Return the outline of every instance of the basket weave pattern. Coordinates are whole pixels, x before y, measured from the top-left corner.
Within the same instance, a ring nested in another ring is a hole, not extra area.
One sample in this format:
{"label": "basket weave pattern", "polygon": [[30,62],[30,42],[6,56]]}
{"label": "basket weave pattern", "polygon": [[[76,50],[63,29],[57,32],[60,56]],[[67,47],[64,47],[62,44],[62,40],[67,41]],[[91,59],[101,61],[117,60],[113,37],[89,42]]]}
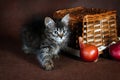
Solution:
{"label": "basket weave pattern", "polygon": [[116,41],[117,40],[117,36],[116,23],[116,11],[107,11],[109,12],[98,14],[92,15],[88,15],[84,16],[83,23],[83,31],[82,36],[84,39],[84,43],[93,43],[97,46],[99,47],[99,46],[103,45],[107,45],[113,41]]}

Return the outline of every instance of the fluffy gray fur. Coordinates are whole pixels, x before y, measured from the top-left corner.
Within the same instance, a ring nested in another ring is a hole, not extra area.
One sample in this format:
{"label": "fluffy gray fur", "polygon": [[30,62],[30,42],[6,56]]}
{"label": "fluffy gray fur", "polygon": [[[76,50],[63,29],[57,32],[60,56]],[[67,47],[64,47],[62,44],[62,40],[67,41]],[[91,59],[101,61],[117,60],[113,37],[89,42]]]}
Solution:
{"label": "fluffy gray fur", "polygon": [[69,37],[70,31],[68,26],[69,18],[69,14],[65,15],[60,21],[55,21],[49,17],[44,17],[46,18],[42,21],[41,22],[40,26],[28,26],[23,28],[22,31],[22,35],[23,47],[23,51],[26,53],[32,53],[36,54],[38,60],[42,66],[45,70],[52,70],[54,68],[54,64],[52,59],[58,57],[58,52],[67,45]]}

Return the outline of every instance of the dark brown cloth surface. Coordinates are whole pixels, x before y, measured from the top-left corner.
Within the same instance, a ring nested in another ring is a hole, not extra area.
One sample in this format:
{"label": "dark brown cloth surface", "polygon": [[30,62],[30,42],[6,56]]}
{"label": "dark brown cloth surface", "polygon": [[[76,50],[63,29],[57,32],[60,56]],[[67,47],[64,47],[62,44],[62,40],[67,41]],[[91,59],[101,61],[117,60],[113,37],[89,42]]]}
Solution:
{"label": "dark brown cloth surface", "polygon": [[[112,9],[117,10],[118,14],[119,14],[120,12],[120,0],[93,0],[95,1],[87,0],[51,0],[53,1],[47,0],[0,0],[0,80],[120,80],[120,62],[110,59],[103,58],[99,58],[98,62],[94,63],[95,62],[90,63],[81,61],[81,60],[76,57],[74,57],[67,55],[62,55],[65,54],[61,52],[60,59],[54,60],[55,62],[55,69],[51,71],[44,71],[40,66],[34,55],[28,55],[24,54],[21,50],[21,46],[19,34],[20,34],[20,30],[22,26],[25,22],[33,17],[40,16],[51,16],[53,12],[59,9],[71,8],[74,7],[78,6],[82,6],[90,8],[97,8]],[[118,23],[118,36],[120,32],[119,20]],[[120,16],[118,15],[117,17],[120,21]]]}
{"label": "dark brown cloth surface", "polygon": [[[7,38],[7,40],[1,41],[0,44],[0,80],[120,80],[120,62],[111,59],[103,58],[99,58],[98,62],[84,62],[76,57],[73,57],[69,55],[60,55],[60,59],[58,59],[54,60],[55,64],[55,66],[54,70],[50,71],[44,71],[40,66],[34,55],[27,55],[23,53],[21,49],[21,45],[17,42],[13,41],[9,41]],[[65,52],[64,54],[66,54]]]}

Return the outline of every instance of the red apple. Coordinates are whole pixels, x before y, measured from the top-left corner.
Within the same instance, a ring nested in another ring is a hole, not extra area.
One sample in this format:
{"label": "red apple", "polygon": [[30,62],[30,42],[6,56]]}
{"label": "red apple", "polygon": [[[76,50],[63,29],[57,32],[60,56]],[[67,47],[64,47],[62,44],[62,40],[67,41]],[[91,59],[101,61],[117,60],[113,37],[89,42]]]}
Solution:
{"label": "red apple", "polygon": [[109,48],[109,52],[112,58],[114,58],[116,60],[120,60],[120,41],[118,42],[117,43],[110,46]]}
{"label": "red apple", "polygon": [[89,44],[85,44],[84,45],[83,40],[80,36],[79,38],[79,42],[80,48],[80,56],[82,60],[90,62],[95,61],[97,60],[99,55],[98,54],[98,48],[94,45]]}

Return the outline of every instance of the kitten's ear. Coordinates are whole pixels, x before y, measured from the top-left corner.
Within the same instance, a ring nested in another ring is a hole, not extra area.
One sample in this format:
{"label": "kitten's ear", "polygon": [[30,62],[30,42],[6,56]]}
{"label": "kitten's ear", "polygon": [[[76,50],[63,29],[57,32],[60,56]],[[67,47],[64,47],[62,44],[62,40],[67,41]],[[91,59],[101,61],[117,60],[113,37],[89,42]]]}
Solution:
{"label": "kitten's ear", "polygon": [[54,20],[49,17],[45,17],[44,24],[45,22],[45,26],[50,28],[54,26],[55,24],[55,22],[53,21]]}
{"label": "kitten's ear", "polygon": [[62,22],[67,26],[68,26],[70,18],[69,14],[68,14],[64,16],[61,21]]}

